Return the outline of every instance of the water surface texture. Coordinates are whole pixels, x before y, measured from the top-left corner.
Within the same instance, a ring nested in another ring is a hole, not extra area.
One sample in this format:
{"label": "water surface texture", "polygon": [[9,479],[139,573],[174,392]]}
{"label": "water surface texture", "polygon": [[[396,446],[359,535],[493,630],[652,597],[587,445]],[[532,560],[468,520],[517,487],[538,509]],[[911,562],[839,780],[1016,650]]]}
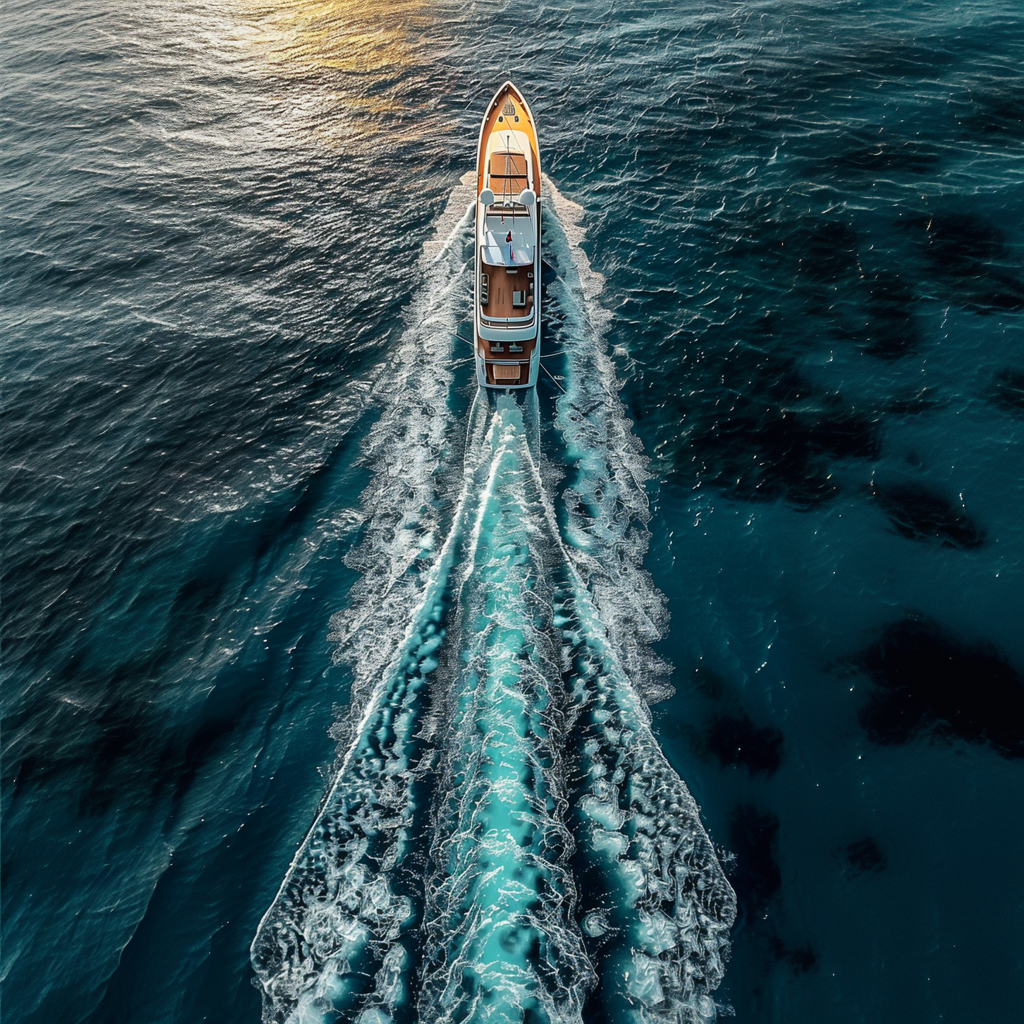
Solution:
{"label": "water surface texture", "polygon": [[[1014,1020],[1024,1012],[1024,518],[1024,78],[1024,14],[997,0],[519,5],[408,0],[213,0],[207,3],[16,0],[2,13],[3,593],[3,1017],[11,1022],[502,1021],[883,1021]],[[545,166],[547,369],[535,396],[479,397],[472,379],[469,187],[482,106],[505,77],[523,86],[539,121]]]}

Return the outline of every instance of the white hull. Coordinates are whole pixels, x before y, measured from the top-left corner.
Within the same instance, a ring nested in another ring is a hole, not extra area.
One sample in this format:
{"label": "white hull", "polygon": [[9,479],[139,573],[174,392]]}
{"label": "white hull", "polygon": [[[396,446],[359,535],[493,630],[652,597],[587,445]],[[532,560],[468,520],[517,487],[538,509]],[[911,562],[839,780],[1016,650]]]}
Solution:
{"label": "white hull", "polygon": [[474,241],[474,338],[476,377],[480,387],[519,390],[536,386],[540,370],[541,340],[541,177],[538,144],[532,113],[518,89],[509,81],[493,97],[484,118],[479,138]]}

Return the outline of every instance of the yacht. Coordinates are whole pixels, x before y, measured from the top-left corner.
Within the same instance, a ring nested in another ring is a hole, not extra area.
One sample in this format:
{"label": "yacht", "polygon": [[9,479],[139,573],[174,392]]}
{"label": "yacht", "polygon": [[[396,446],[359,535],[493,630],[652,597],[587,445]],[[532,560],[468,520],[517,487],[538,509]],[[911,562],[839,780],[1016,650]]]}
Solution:
{"label": "yacht", "polygon": [[541,249],[540,199],[541,174],[537,136],[533,114],[518,88],[507,81],[491,100],[482,123],[478,151],[475,226],[475,285],[474,306],[476,374],[479,386],[493,388],[528,388],[536,385],[540,367],[541,292],[540,287]]}

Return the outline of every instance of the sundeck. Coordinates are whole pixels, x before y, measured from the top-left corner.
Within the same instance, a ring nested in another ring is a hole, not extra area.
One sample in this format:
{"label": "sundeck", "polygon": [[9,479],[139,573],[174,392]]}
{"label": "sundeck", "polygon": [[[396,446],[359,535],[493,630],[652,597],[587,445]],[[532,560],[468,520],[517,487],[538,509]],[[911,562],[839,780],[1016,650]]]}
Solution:
{"label": "sundeck", "polygon": [[484,117],[479,139],[475,244],[475,358],[478,383],[484,387],[521,388],[536,386],[540,355],[540,167],[538,145],[532,113],[518,89],[509,81],[497,91]]}

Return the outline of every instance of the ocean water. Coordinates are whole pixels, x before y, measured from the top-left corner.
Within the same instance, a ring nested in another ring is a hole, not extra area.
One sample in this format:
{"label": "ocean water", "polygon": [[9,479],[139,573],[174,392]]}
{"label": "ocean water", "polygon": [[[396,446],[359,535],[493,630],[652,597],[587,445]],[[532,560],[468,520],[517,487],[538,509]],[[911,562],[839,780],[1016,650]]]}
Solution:
{"label": "ocean water", "polygon": [[[6,1022],[383,1021],[901,1021],[1016,1020],[1024,1010],[1024,242],[1024,13],[997,1],[540,4],[302,0],[8,2],[0,9],[3,430],[2,1016]],[[545,375],[531,396],[478,395],[471,366],[471,172],[481,110],[505,77],[521,84],[539,120],[545,172]]]}

